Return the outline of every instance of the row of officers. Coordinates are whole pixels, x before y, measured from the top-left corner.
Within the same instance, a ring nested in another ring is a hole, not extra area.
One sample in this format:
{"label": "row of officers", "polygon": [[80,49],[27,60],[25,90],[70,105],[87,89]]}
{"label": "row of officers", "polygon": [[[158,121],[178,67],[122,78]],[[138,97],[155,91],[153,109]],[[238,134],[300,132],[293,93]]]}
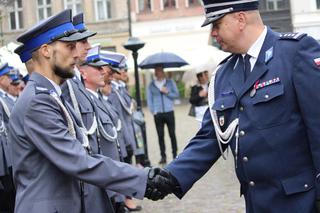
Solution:
{"label": "row of officers", "polygon": [[134,101],[127,91],[126,58],[123,54],[107,51],[101,51],[99,45],[91,47],[87,39],[97,34],[86,29],[82,13],[72,17],[71,10],[66,10],[38,24],[20,36],[17,41],[23,43],[15,51],[26,65],[30,77],[22,94],[16,98],[24,87],[24,81],[18,71],[7,64],[2,65],[0,73],[0,135],[1,139],[0,148],[0,212],[64,212],[68,213],[77,212],[102,212],[127,212],[140,210],[142,206],[138,206],[132,201],[132,197],[143,198],[145,192],[148,170],[129,165],[134,155],[138,164],[143,161],[143,147],[137,141],[137,134],[139,130],[133,119]]}

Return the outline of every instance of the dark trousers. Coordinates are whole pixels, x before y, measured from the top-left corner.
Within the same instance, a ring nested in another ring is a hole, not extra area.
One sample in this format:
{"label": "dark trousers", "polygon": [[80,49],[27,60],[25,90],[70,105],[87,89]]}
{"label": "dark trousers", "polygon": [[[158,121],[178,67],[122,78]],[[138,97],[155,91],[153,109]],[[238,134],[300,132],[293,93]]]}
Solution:
{"label": "dark trousers", "polygon": [[157,113],[154,117],[158,138],[160,148],[161,156],[162,158],[166,158],[165,146],[164,137],[164,125],[166,124],[168,129],[169,135],[171,140],[172,152],[174,158],[176,157],[177,151],[177,144],[175,132],[175,121],[174,112],[172,111],[168,112],[162,113]]}
{"label": "dark trousers", "polygon": [[[12,213],[14,212],[15,198],[15,188],[12,180],[12,176],[10,175],[5,175],[7,176],[2,176],[0,177],[0,181],[4,188],[2,189],[0,189],[0,213]],[[11,171],[10,172],[11,174]]]}

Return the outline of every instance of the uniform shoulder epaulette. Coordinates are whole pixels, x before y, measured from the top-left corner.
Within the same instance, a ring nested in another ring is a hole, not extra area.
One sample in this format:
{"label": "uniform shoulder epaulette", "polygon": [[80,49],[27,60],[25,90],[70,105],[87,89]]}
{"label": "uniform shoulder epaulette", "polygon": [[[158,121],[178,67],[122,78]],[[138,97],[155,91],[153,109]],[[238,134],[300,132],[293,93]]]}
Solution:
{"label": "uniform shoulder epaulette", "polygon": [[234,54],[231,54],[228,56],[219,63],[218,66],[223,64],[229,60],[233,55],[234,57]]}
{"label": "uniform shoulder epaulette", "polygon": [[301,39],[302,38],[308,34],[304,33],[300,33],[296,32],[298,33],[281,33],[280,35],[280,39],[287,40],[297,40],[297,41]]}
{"label": "uniform shoulder epaulette", "polygon": [[47,88],[38,86],[35,86],[35,94],[50,94],[51,93]]}

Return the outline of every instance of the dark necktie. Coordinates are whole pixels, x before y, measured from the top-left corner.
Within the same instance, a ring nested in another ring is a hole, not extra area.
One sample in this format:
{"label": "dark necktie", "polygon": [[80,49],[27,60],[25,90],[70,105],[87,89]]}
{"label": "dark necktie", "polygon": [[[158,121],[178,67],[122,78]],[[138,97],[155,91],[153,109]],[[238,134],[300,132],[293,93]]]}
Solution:
{"label": "dark necktie", "polygon": [[245,82],[247,80],[249,75],[251,72],[251,67],[250,60],[251,56],[248,54],[247,53],[243,59],[244,61],[244,78]]}

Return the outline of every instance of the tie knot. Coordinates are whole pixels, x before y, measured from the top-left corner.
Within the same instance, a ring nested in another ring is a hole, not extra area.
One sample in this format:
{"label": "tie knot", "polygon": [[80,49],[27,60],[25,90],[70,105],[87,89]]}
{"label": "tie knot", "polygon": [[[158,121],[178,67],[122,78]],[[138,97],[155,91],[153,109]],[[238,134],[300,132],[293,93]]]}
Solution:
{"label": "tie knot", "polygon": [[249,61],[251,57],[249,54],[246,54],[244,57],[244,61]]}

